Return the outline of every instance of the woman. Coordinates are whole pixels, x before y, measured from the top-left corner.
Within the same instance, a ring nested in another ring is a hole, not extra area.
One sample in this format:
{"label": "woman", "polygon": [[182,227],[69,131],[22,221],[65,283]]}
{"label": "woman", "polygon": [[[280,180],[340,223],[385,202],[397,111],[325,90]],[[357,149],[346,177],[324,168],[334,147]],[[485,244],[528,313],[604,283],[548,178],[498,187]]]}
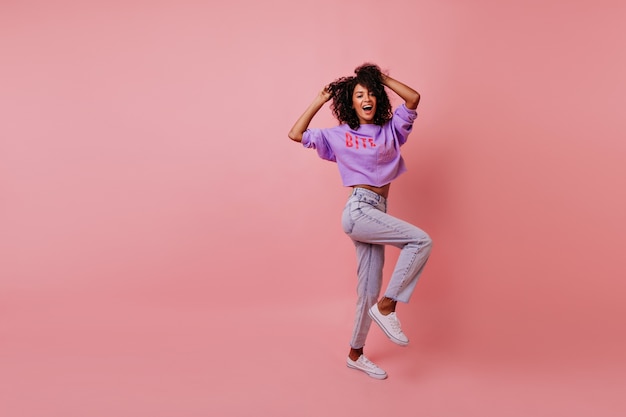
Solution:
{"label": "woman", "polygon": [[[416,109],[421,97],[415,90],[381,72],[377,65],[365,64],[355,69],[355,76],[339,78],[324,88],[295,123],[289,134],[290,139],[302,143],[304,147],[316,149],[321,158],[337,163],[343,185],[354,188],[343,211],[342,222],[344,231],[355,243],[357,258],[357,299],[356,314],[347,363],[348,367],[362,371],[374,378],[385,380],[387,373],[363,355],[363,349],[372,319],[377,323],[391,341],[405,347],[408,343],[395,312],[397,302],[408,302],[430,253],[432,242],[429,236],[421,229],[387,214],[387,201],[391,181],[407,170],[399,149],[406,141],[417,115]],[[384,245],[390,244],[402,249],[383,297],[378,299],[381,289],[384,258]],[[309,124],[317,112],[332,98],[331,110],[340,123],[337,127],[323,129],[309,129]],[[393,112],[385,87],[389,88],[403,99],[404,103]]]}

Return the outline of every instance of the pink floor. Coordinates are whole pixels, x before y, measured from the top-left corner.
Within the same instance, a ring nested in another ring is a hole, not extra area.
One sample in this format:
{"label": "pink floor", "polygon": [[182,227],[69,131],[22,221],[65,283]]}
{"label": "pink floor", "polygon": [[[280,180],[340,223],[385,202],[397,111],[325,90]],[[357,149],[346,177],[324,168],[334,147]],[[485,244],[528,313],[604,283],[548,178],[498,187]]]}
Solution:
{"label": "pink floor", "polygon": [[389,372],[389,379],[380,382],[345,367],[346,336],[350,326],[351,309],[348,300],[332,299],[288,305],[278,298],[245,305],[200,302],[198,295],[177,293],[172,287],[171,296],[152,299],[144,294],[91,294],[87,292],[3,293],[0,315],[0,415],[8,417],[193,416],[374,416],[392,413],[433,416],[623,416],[626,409],[622,398],[624,365],[603,366],[603,358],[576,358],[534,354],[510,351],[500,357],[496,351],[480,352],[469,347],[448,345],[444,333],[429,329],[428,318],[408,317],[417,309],[401,308],[411,342],[408,348],[395,347],[373,327],[366,353]]}

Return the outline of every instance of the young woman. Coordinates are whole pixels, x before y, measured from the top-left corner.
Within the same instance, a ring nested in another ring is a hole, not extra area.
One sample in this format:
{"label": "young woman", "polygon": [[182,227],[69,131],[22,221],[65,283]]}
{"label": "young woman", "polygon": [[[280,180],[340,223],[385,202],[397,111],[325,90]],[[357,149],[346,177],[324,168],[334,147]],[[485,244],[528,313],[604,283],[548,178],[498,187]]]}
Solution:
{"label": "young woman", "polygon": [[[363,350],[372,319],[377,323],[391,341],[405,347],[408,343],[395,312],[397,302],[408,302],[430,253],[432,242],[429,236],[419,228],[387,214],[387,200],[391,182],[406,170],[404,161],[400,153],[400,146],[405,143],[417,116],[416,109],[421,97],[415,90],[381,72],[377,65],[365,64],[355,69],[355,76],[339,78],[324,88],[295,123],[289,134],[289,138],[317,151],[322,159],[336,162],[344,185],[353,189],[343,212],[342,223],[344,231],[353,241],[356,248],[358,277],[356,313],[347,366],[364,372],[375,379],[386,379],[387,373],[363,355]],[[383,297],[379,299],[381,289],[384,258],[384,245],[394,245],[402,250]],[[309,129],[309,124],[317,112],[332,98],[331,108],[340,125],[325,129]],[[385,87],[390,89],[403,99],[404,103],[393,112]]]}

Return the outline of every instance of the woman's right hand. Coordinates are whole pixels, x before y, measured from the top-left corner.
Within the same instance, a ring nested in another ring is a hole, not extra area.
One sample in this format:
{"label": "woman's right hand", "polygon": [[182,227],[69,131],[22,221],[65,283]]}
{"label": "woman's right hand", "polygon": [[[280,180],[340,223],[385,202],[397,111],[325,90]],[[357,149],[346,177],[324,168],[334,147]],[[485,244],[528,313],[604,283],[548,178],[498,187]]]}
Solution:
{"label": "woman's right hand", "polygon": [[328,85],[327,85],[320,91],[319,96],[319,98],[325,102],[329,101],[331,99],[332,95]]}
{"label": "woman's right hand", "polygon": [[303,134],[306,130],[315,114],[323,107],[325,103],[331,99],[332,93],[329,85],[326,85],[318,94],[317,96],[301,116],[300,116],[291,129],[288,135],[290,139],[297,142],[301,142]]}

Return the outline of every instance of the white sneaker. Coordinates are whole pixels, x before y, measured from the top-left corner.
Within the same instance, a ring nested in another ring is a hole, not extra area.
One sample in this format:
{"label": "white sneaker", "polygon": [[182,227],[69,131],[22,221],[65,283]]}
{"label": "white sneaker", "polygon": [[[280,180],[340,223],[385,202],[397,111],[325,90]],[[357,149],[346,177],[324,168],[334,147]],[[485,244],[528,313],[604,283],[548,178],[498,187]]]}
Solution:
{"label": "white sneaker", "polygon": [[378,379],[387,379],[387,373],[372,362],[362,354],[356,361],[351,360],[348,356],[347,361],[347,365],[349,368],[358,370],[364,372],[371,377]]}
{"label": "white sneaker", "polygon": [[402,332],[400,322],[395,312],[393,312],[387,315],[383,315],[379,310],[377,304],[374,304],[368,311],[369,316],[377,323],[391,341],[401,346],[408,346],[409,341],[405,334]]}

